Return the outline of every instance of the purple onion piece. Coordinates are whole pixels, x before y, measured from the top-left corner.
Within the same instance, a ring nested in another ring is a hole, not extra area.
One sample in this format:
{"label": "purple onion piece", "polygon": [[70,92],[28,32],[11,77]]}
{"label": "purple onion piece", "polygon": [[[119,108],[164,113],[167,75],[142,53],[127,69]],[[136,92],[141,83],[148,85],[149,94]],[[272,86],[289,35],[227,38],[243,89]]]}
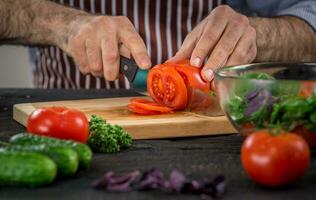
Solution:
{"label": "purple onion piece", "polygon": [[225,180],[224,176],[218,176],[214,179],[210,181],[204,181],[190,180],[181,172],[177,170],[173,170],[170,174],[169,179],[165,179],[163,173],[156,169],[152,169],[145,172],[141,176],[139,171],[133,171],[129,173],[124,174],[120,176],[111,171],[106,173],[103,177],[94,184],[94,187],[104,189],[107,191],[118,192],[127,192],[133,190],[158,189],[162,191],[169,192],[185,193],[196,194],[202,194],[207,195],[213,198],[219,197],[223,195],[225,191]]}
{"label": "purple onion piece", "polygon": [[248,101],[246,102],[250,102],[253,98],[257,96],[261,89],[257,88],[256,89],[248,93],[245,97],[245,99]]}
{"label": "purple onion piece", "polygon": [[180,192],[183,186],[186,181],[186,177],[178,170],[173,170],[170,175],[169,182],[170,182],[170,186],[173,191]]}
{"label": "purple onion piece", "polygon": [[255,112],[259,110],[262,106],[267,106],[265,107],[269,110],[271,110],[274,102],[274,100],[270,92],[262,89],[256,93],[256,96],[252,96],[252,100],[251,98],[248,103],[248,107],[246,108],[245,113],[244,111],[245,116],[249,117]]}
{"label": "purple onion piece", "polygon": [[94,187],[97,188],[103,188],[109,191],[121,192],[125,192],[130,191],[132,190],[131,186],[138,178],[140,174],[140,172],[138,171],[133,171],[129,173],[127,173],[121,176],[117,176],[114,172],[110,171],[111,172],[106,173],[102,178],[95,183],[94,182]]}
{"label": "purple onion piece", "polygon": [[152,169],[150,170],[145,172],[142,176],[139,181],[136,185],[135,188],[137,188],[139,190],[145,190],[152,189],[161,188],[165,187],[166,183],[166,181],[161,171],[160,171],[156,169]]}

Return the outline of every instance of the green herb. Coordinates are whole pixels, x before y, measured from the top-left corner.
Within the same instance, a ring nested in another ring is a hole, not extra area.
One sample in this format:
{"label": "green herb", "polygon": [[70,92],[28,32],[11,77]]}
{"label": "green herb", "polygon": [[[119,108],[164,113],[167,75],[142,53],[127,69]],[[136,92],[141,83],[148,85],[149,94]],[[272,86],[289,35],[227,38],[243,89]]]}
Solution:
{"label": "green herb", "polygon": [[244,115],[244,112],[246,108],[247,104],[245,100],[238,96],[234,96],[231,100],[228,105],[229,112],[231,113],[231,116],[233,120],[239,123],[244,122],[246,119]]}
{"label": "green herb", "polygon": [[[265,73],[248,73],[243,75],[234,83],[236,86],[231,93],[233,93],[231,98],[227,105],[230,114],[233,121],[240,124],[247,123],[255,124],[256,128],[269,127],[279,127],[285,130],[290,131],[300,126],[312,131],[316,131],[316,94],[308,98],[303,98],[299,96],[300,87],[300,81],[293,81],[281,80],[273,83],[265,82],[259,83],[260,80],[273,80],[275,78]],[[259,94],[263,95],[259,99]],[[255,79],[261,79],[259,80],[253,80]]]}
{"label": "green herb", "polygon": [[123,128],[117,125],[112,125],[108,123],[100,117],[93,115],[92,116],[90,120],[90,134],[88,142],[89,145],[94,151],[104,153],[113,153],[118,152],[123,148],[127,148],[131,146],[132,142],[131,136],[126,132],[123,129]]}
{"label": "green herb", "polygon": [[266,73],[248,73],[240,75],[240,79],[234,80],[235,81],[234,85],[236,86],[233,91],[234,95],[241,96],[239,97],[243,97],[247,94],[258,89],[256,86],[256,85],[260,85],[255,83],[255,82],[259,80],[275,80],[275,78],[270,75]]}

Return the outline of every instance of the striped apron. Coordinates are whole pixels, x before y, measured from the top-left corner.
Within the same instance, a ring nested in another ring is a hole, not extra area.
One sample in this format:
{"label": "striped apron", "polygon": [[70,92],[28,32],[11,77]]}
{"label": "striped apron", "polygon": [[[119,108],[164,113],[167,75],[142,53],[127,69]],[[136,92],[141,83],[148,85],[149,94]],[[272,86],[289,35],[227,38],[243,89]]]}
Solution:
{"label": "striped apron", "polygon": [[[153,64],[161,63],[174,55],[180,47],[186,35],[215,7],[220,4],[220,0],[55,0],[61,4],[73,7],[93,13],[116,16],[127,16],[143,39],[145,43]],[[59,48],[52,46],[45,46],[36,48],[35,68],[33,70],[34,77],[33,82],[35,87],[42,88],[62,88],[87,89],[92,88],[101,89],[117,89],[121,88],[130,89],[130,84],[122,74],[117,81],[107,81],[103,78],[96,78],[90,75],[84,75],[80,73],[79,69],[71,58]]]}

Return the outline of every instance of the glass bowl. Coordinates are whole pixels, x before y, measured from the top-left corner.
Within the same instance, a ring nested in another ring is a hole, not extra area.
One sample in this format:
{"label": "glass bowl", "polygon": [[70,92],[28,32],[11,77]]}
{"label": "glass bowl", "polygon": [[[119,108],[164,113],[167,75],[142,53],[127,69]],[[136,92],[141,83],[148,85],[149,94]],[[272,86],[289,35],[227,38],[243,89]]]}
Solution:
{"label": "glass bowl", "polygon": [[316,146],[316,63],[259,63],[252,64],[226,67],[219,69],[215,72],[215,88],[220,102],[220,106],[236,129],[242,134],[247,135],[258,129],[275,128],[281,128],[291,132],[297,133],[303,136],[311,146]]}

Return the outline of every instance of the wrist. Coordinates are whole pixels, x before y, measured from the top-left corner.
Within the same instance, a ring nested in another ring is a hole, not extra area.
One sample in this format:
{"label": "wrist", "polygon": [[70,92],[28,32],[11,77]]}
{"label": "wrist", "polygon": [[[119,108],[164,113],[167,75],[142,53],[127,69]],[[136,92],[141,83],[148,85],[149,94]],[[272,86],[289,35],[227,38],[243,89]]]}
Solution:
{"label": "wrist", "polygon": [[57,46],[65,51],[66,51],[68,42],[70,37],[74,35],[78,29],[79,25],[90,19],[93,16],[88,13],[82,11],[71,9],[71,11],[65,11],[65,13],[61,13],[57,15],[56,16],[50,26],[51,40],[51,44]]}

